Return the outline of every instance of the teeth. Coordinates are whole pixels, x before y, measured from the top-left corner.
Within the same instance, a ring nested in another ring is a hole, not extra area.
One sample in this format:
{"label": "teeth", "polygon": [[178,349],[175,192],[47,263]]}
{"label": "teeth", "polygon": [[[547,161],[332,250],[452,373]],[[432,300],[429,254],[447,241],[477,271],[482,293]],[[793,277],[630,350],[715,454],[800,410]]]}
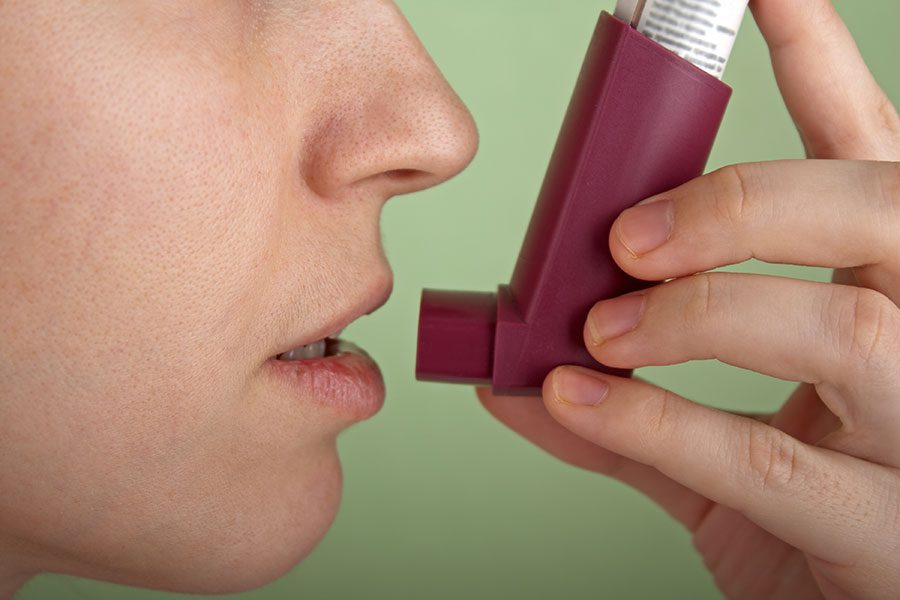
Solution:
{"label": "teeth", "polygon": [[333,351],[335,355],[352,354],[358,354],[371,359],[370,355],[360,347],[353,343],[347,341],[341,340],[336,345]]}
{"label": "teeth", "polygon": [[322,358],[326,355],[327,349],[327,340],[337,340],[344,330],[340,329],[323,339],[295,349],[277,356],[278,360],[289,361],[298,361],[318,358]]}
{"label": "teeth", "polygon": [[290,361],[297,361],[324,357],[326,350],[326,343],[324,339],[315,342],[311,344],[294,349],[279,356],[279,360]]}

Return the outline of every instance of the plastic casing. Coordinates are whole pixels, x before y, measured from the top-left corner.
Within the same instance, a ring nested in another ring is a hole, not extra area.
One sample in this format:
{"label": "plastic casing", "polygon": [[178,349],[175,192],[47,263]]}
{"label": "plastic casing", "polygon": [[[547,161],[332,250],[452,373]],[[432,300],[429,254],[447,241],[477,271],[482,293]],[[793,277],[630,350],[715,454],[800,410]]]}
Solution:
{"label": "plastic casing", "polygon": [[500,286],[497,293],[424,290],[420,309],[416,375],[421,380],[491,385],[497,394],[540,395],[543,380],[552,369],[563,364],[584,366],[624,376],[630,373],[599,365],[584,348],[583,327],[588,312],[596,302],[647,286],[617,268],[609,252],[609,232],[619,213],[643,199],[678,186],[703,172],[732,91],[727,85],[647,38],[622,21],[605,12],[600,16],[553,154],[510,284]]}

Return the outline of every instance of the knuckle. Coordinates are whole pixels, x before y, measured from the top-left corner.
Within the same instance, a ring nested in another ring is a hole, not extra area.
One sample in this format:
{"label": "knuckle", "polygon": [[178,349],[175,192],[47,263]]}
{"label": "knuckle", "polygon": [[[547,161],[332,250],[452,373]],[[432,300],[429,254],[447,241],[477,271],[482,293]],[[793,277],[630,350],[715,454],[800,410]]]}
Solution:
{"label": "knuckle", "polygon": [[666,439],[669,435],[676,415],[677,405],[676,399],[673,393],[661,388],[655,388],[648,396],[644,408],[643,422],[648,424],[644,430],[645,434],[642,441],[645,447],[655,447],[657,440]]}
{"label": "knuckle", "polygon": [[877,163],[878,185],[876,192],[881,199],[881,203],[886,207],[888,212],[891,217],[888,221],[892,228],[892,232],[896,231],[897,224],[900,223],[900,162]]}
{"label": "knuckle", "polygon": [[879,292],[865,288],[849,288],[844,307],[839,308],[837,320],[839,345],[845,356],[849,357],[851,367],[867,372],[884,367],[887,362],[895,358],[900,327],[900,317],[897,306],[888,298]]}
{"label": "knuckle", "polygon": [[720,273],[700,273],[691,278],[692,283],[690,291],[690,296],[687,301],[685,315],[690,325],[699,327],[715,319],[721,313],[723,306],[728,303],[729,287],[725,275]]}
{"label": "knuckle", "polygon": [[900,484],[895,477],[892,482],[888,487],[888,492],[884,514],[888,517],[889,530],[892,534],[892,538],[895,542],[897,552],[900,552]]}
{"label": "knuckle", "polygon": [[870,155],[872,145],[871,134],[866,131],[865,123],[846,119],[834,124],[829,131],[817,134],[811,134],[807,139],[807,158],[833,158],[854,157],[861,158]]}
{"label": "knuckle", "polygon": [[715,210],[714,214],[721,225],[732,229],[738,229],[742,227],[752,210],[756,197],[753,193],[755,176],[753,166],[748,164],[736,164],[721,168],[713,173],[711,183]]}
{"label": "knuckle", "polygon": [[895,108],[889,97],[879,92],[876,97],[865,104],[857,116],[844,119],[826,134],[822,134],[814,139],[816,151],[813,157],[825,158],[886,159],[891,160],[897,157],[897,144],[900,139],[900,121]]}
{"label": "knuckle", "polygon": [[882,93],[876,102],[875,115],[876,115],[875,130],[883,135],[889,148],[896,148],[896,144],[900,141],[900,118],[893,103],[887,95]]}
{"label": "knuckle", "polygon": [[746,421],[743,432],[746,460],[752,480],[762,491],[776,491],[790,487],[798,474],[799,445],[793,438],[774,428],[753,420]]}

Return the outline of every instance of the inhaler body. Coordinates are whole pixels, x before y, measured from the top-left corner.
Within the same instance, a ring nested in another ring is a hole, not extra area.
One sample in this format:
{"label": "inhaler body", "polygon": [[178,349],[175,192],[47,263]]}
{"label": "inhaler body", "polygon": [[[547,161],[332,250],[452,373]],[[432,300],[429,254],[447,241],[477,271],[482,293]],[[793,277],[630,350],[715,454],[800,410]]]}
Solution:
{"label": "inhaler body", "polygon": [[543,380],[552,369],[563,364],[584,366],[622,375],[629,373],[599,366],[585,348],[582,332],[585,318],[595,302],[632,291],[648,284],[630,278],[613,263],[607,240],[613,222],[622,211],[641,200],[679,185],[702,174],[732,91],[716,77],[663,47],[620,19],[603,12],[595,30],[510,282],[493,292],[424,291],[420,312],[416,375],[423,380],[491,385],[497,394],[540,395]]}

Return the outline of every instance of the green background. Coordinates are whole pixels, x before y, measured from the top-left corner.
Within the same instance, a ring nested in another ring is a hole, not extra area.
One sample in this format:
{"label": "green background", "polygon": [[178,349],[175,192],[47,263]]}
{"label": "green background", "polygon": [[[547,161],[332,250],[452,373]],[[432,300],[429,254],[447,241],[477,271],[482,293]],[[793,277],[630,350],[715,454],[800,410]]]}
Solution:
{"label": "green background", "polygon": [[[394,297],[384,309],[354,325],[345,336],[365,346],[381,363],[388,387],[388,402],[380,416],[344,434],[340,442],[346,478],[345,498],[335,525],[317,551],[287,577],[259,591],[235,596],[250,600],[301,597],[319,599],[370,598],[718,598],[718,593],[691,545],[689,536],[649,501],[619,483],[560,464],[506,430],[482,410],[470,388],[420,383],[413,381],[416,316],[421,287],[490,290],[509,277],[583,54],[600,9],[612,10],[613,0],[401,0],[399,4],[447,77],[474,114],[481,133],[481,149],[470,169],[438,189],[391,201],[384,213],[384,241],[397,278]],[[802,150],[774,82],[763,41],[748,15],[725,78],[736,90],[709,168],[736,162],[801,157]],[[791,385],[710,362],[642,371],[643,376],[692,398],[718,406],[756,410],[776,409]],[[894,102],[900,101],[900,44],[897,40],[900,0],[844,0],[835,3],[854,34],[869,65]],[[17,596],[18,600],[102,598],[159,600],[186,597],[143,591],[57,576],[33,579]],[[815,278],[828,276],[819,270],[751,265],[742,269]]]}

